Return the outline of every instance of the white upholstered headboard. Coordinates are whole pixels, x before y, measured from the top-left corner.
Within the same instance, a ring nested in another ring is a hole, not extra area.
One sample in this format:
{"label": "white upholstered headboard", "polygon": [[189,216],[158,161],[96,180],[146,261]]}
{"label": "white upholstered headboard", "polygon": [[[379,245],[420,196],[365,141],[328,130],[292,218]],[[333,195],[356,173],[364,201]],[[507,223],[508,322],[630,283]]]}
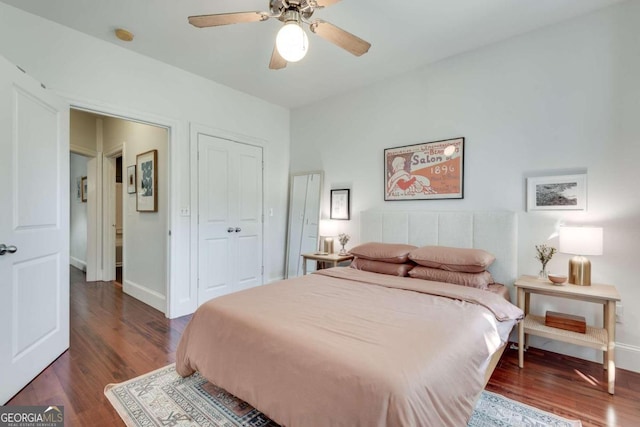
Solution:
{"label": "white upholstered headboard", "polygon": [[361,243],[368,242],[403,243],[419,246],[432,245],[483,249],[493,254],[497,259],[489,269],[496,282],[511,286],[517,278],[517,218],[515,212],[499,211],[494,212],[456,211],[397,211],[372,210],[361,212],[360,229]]}

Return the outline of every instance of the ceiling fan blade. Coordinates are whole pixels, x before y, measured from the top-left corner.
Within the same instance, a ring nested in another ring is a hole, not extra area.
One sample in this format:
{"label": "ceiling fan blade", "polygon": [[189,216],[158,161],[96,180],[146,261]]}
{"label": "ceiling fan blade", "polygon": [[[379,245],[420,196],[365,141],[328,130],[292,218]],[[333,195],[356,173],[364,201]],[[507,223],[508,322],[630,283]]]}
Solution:
{"label": "ceiling fan blade", "polygon": [[339,2],[340,0],[316,0],[317,7],[322,8],[327,7]]}
{"label": "ceiling fan blade", "polygon": [[310,30],[330,42],[348,51],[356,56],[360,56],[367,52],[371,46],[371,44],[362,39],[323,20],[316,20],[310,24]]}
{"label": "ceiling fan blade", "polygon": [[287,62],[279,53],[276,47],[274,46],[273,52],[271,58],[269,66],[269,69],[276,70],[282,69],[286,67],[287,66]]}
{"label": "ceiling fan blade", "polygon": [[190,24],[196,27],[201,28],[220,26],[239,23],[255,22],[267,20],[269,17],[268,13],[255,11],[253,12],[242,12],[234,13],[214,14],[208,15],[190,16],[188,20]]}

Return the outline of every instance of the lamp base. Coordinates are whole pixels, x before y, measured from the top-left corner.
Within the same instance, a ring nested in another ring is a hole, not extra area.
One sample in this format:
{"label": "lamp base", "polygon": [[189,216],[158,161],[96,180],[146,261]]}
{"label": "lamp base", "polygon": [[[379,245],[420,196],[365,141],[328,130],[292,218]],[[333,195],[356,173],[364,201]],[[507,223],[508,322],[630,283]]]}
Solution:
{"label": "lamp base", "polygon": [[568,282],[572,284],[584,286],[591,286],[591,263],[586,257],[582,256],[574,256],[569,262],[569,275]]}
{"label": "lamp base", "polygon": [[334,250],[333,239],[332,237],[325,237],[324,239],[323,246],[323,250],[328,254],[332,254]]}

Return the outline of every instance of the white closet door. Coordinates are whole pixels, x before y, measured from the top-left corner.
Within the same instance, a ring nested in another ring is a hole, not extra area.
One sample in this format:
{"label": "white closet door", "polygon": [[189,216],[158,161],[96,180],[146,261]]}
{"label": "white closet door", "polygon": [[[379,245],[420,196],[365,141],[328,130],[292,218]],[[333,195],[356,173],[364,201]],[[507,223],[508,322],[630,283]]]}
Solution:
{"label": "white closet door", "polygon": [[231,171],[233,178],[238,184],[234,202],[237,203],[235,223],[235,232],[237,240],[237,263],[235,268],[236,278],[235,290],[248,289],[262,284],[262,262],[263,256],[262,227],[263,171],[262,148],[243,144],[235,144],[236,158],[238,167]]}
{"label": "white closet door", "polygon": [[204,134],[198,134],[198,220],[199,224],[198,289],[198,301],[199,305],[212,298],[262,284],[262,200],[263,196],[262,175],[262,148],[218,138]]}

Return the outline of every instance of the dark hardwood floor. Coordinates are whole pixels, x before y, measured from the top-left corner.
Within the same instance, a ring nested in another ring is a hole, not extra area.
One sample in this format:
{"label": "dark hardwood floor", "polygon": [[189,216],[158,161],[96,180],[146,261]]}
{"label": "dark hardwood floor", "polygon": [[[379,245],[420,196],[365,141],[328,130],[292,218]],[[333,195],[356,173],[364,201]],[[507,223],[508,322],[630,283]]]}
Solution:
{"label": "dark hardwood floor", "polygon": [[10,401],[8,405],[64,405],[66,426],[120,426],[124,425],[103,394],[104,387],[109,383],[120,382],[162,367],[174,361],[176,348],[180,337],[190,317],[169,320],[160,312],[123,293],[121,287],[111,282],[86,282],[82,271],[72,267],[70,273],[71,288],[70,321],[71,325],[70,348]]}
{"label": "dark hardwood floor", "polygon": [[[175,352],[180,336],[190,317],[169,320],[156,310],[122,293],[121,288],[113,283],[86,283],[82,271],[71,267],[71,326],[70,349],[51,365],[10,401],[8,405],[65,405],[66,426],[120,426],[124,425],[103,394],[105,384],[123,381],[164,366],[174,361]],[[600,365],[557,354],[531,348],[525,355],[525,369],[518,369],[516,350],[506,350],[486,389],[570,419],[580,419],[584,426],[640,426],[640,374],[617,369],[616,396],[610,396],[606,391],[605,373]]]}

